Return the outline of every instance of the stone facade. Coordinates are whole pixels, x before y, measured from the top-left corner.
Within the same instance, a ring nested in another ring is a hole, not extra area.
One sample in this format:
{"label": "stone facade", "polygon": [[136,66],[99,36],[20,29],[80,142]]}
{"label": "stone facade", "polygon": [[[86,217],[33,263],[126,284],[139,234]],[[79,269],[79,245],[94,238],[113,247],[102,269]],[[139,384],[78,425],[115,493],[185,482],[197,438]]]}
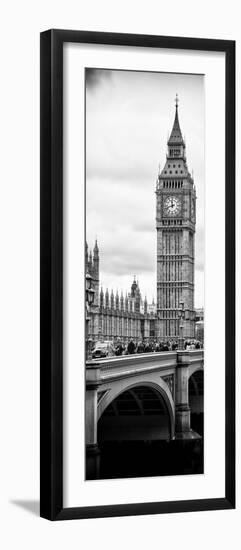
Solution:
{"label": "stone facade", "polygon": [[148,305],[146,297],[143,301],[138,282],[135,276],[129,293],[124,296],[122,292],[120,294],[118,291],[114,294],[113,290],[106,289],[104,292],[100,285],[99,267],[100,265],[98,244],[96,240],[94,249],[88,253],[88,247],[86,244],[86,269],[92,277],[92,286],[95,292],[94,304],[89,308],[88,338],[93,346],[97,341],[109,340],[115,343],[119,337],[123,344],[127,344],[131,338],[134,342],[154,340],[156,333],[156,308],[154,303]]}

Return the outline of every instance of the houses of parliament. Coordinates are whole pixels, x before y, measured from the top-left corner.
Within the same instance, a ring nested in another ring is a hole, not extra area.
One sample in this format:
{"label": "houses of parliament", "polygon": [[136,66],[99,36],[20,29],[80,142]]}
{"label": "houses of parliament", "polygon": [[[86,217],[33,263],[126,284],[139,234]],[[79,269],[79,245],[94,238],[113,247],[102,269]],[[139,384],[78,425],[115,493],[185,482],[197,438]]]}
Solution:
{"label": "houses of parliament", "polygon": [[158,175],[156,183],[156,220],[157,242],[157,303],[148,304],[146,298],[142,296],[138,281],[134,275],[129,294],[118,293],[114,294],[112,290],[100,288],[100,257],[98,245],[96,240],[93,251],[89,252],[86,244],[86,269],[92,278],[92,286],[94,290],[94,301],[89,310],[88,337],[94,343],[99,340],[110,340],[115,342],[120,337],[123,343],[127,343],[131,338],[135,341],[162,340],[177,341],[180,336],[185,339],[194,339],[196,335],[195,329],[196,313],[194,307],[195,230],[196,226],[196,192],[193,178],[188,169],[186,155],[186,148],[179,123],[178,110],[178,100],[176,96],[174,122],[170,136],[167,142],[167,151],[165,165]]}
{"label": "houses of parliament", "polygon": [[99,248],[96,240],[93,252],[88,253],[88,248],[86,244],[86,267],[92,278],[92,287],[95,292],[93,305],[91,305],[89,313],[89,319],[88,336],[93,343],[100,340],[107,340],[116,341],[119,336],[124,344],[132,338],[134,341],[154,339],[156,331],[156,309],[155,304],[148,305],[146,297],[143,301],[138,282],[134,276],[130,291],[125,296],[117,291],[114,296],[113,290],[106,289],[105,293],[99,287]]}

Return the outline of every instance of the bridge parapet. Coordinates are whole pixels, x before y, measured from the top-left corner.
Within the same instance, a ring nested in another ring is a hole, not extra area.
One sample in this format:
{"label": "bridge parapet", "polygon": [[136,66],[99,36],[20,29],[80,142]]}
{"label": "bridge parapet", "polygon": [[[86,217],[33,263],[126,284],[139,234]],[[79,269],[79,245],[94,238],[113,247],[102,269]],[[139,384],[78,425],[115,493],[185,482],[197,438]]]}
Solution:
{"label": "bridge parapet", "polygon": [[[93,379],[98,378],[98,383],[100,384],[106,381],[110,381],[115,379],[126,378],[130,376],[145,374],[147,373],[169,369],[175,370],[177,363],[177,352],[161,352],[163,353],[139,354],[135,354],[127,356],[115,357],[111,357],[98,360],[88,361],[86,364],[86,381],[92,383],[93,383]],[[98,372],[98,374],[92,374]]]}
{"label": "bridge parapet", "polygon": [[165,370],[169,368],[174,370],[181,367],[189,367],[191,375],[198,368],[203,368],[203,360],[204,354],[203,350],[186,350],[184,351],[179,351],[161,352],[146,354],[140,354],[126,355],[118,357],[110,357],[97,360],[87,361],[86,366],[86,382],[91,385],[96,384],[100,385],[107,380],[111,381],[117,377],[120,378],[136,375],[135,374],[141,375],[143,372],[143,376],[147,372]]}

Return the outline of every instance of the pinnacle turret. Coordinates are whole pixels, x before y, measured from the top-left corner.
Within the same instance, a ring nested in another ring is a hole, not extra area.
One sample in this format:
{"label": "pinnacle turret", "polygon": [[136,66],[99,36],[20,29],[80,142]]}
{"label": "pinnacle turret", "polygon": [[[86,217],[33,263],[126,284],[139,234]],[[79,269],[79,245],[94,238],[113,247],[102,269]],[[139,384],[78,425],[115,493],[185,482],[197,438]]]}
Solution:
{"label": "pinnacle turret", "polygon": [[178,113],[178,97],[176,94],[176,104],[175,117],[173,127],[170,136],[168,140],[168,146],[173,146],[180,145],[185,146],[185,145],[180,127]]}
{"label": "pinnacle turret", "polygon": [[105,307],[108,308],[109,306],[109,294],[108,289],[106,289],[105,296]]}
{"label": "pinnacle turret", "polygon": [[134,275],[133,282],[131,286],[131,295],[132,299],[134,296],[135,298],[136,292],[138,285],[136,281],[136,275]]}
{"label": "pinnacle turret", "polygon": [[95,245],[93,250],[94,254],[94,259],[99,259],[99,247],[98,249],[97,238],[95,241]]}
{"label": "pinnacle turret", "polygon": [[124,309],[124,299],[123,292],[121,292],[120,303],[120,308],[122,312]]}
{"label": "pinnacle turret", "polygon": [[193,184],[190,173],[189,174],[186,158],[186,146],[182,134],[179,122],[178,111],[178,98],[176,97],[175,117],[173,127],[169,138],[167,142],[167,152],[165,165],[161,172],[159,172],[156,186],[157,190],[164,188],[167,189],[181,189],[184,185],[184,179],[188,179],[188,183],[185,183],[185,187],[189,186],[191,188]]}
{"label": "pinnacle turret", "polygon": [[89,256],[89,264],[92,268],[92,251],[90,251]]}
{"label": "pinnacle turret", "polygon": [[119,310],[119,298],[118,289],[116,292],[115,301],[116,309]]}
{"label": "pinnacle turret", "polygon": [[103,307],[104,305],[104,294],[103,289],[101,286],[100,297],[100,306]]}

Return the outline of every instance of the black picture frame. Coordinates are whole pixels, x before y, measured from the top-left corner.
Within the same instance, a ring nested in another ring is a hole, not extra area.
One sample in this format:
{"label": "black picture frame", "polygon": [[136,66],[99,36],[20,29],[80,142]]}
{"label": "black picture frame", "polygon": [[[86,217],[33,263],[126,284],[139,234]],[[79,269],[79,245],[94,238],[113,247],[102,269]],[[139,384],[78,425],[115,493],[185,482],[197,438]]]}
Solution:
{"label": "black picture frame", "polygon": [[[41,314],[40,327],[41,347],[40,400],[41,411],[40,432],[40,516],[50,520],[54,520],[168,513],[194,511],[230,509],[235,507],[235,41],[126,34],[103,33],[65,30],[49,30],[42,33],[40,38],[41,50],[40,68],[41,78],[40,96],[41,102],[41,154],[41,217]],[[226,180],[225,201],[225,290],[226,310],[225,327],[226,333],[225,380],[225,498],[220,498],[159,502],[65,508],[63,506],[63,357],[62,349],[63,339],[63,133],[63,44],[67,42],[78,43],[190,50],[198,50],[210,52],[224,52],[226,57],[225,108],[225,145],[226,155],[225,176]]]}

